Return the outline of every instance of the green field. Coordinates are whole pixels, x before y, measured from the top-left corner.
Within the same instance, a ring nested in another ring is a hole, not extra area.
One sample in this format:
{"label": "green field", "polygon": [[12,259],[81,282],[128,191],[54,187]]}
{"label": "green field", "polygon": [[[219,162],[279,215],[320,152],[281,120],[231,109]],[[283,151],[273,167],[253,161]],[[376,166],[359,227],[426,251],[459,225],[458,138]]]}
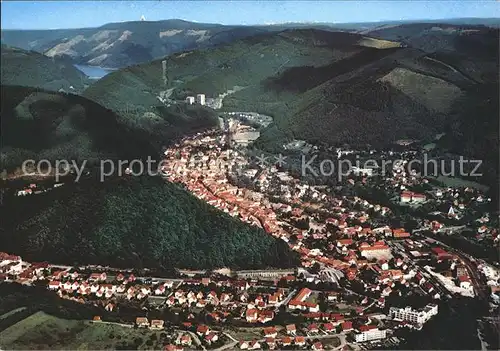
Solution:
{"label": "green field", "polygon": [[70,320],[58,318],[42,312],[38,312],[11,326],[0,333],[0,347],[10,349],[76,349],[80,350],[97,349],[159,349],[164,347],[161,332],[130,328],[81,320]]}

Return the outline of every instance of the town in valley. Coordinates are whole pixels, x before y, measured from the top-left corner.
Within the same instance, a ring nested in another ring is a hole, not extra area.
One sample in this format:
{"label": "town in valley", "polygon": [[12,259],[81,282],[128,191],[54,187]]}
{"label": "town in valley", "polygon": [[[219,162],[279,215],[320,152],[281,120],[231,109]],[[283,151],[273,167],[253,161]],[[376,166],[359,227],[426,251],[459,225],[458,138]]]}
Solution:
{"label": "town in valley", "polygon": [[[273,161],[262,163],[251,144],[260,132],[247,119],[259,114],[231,113],[221,115],[219,127],[183,139],[165,150],[161,176],[181,187],[208,204],[283,241],[300,256],[301,265],[292,269],[245,270],[235,271],[225,268],[204,271],[176,270],[175,276],[154,276],[145,271],[97,266],[63,266],[46,262],[27,262],[13,253],[1,253],[0,278],[6,283],[43,286],[63,299],[98,307],[102,312],[91,319],[94,324],[121,324],[134,328],[166,331],[167,349],[279,349],[360,349],[398,345],[408,332],[417,333],[440,314],[440,307],[455,299],[477,298],[485,307],[483,318],[486,322],[498,312],[500,301],[499,266],[487,256],[478,259],[466,252],[467,245],[498,246],[498,219],[484,211],[492,201],[476,188],[444,186],[432,179],[407,170],[404,162],[395,164],[384,177],[375,174],[373,169],[355,169],[334,186],[309,184]],[[377,189],[385,189],[389,203],[381,204],[356,195],[356,189]],[[390,151],[391,157],[403,160],[416,156],[411,147],[403,151]],[[37,184],[31,184],[25,189],[18,190],[17,196],[36,196]],[[336,149],[334,155],[340,158],[366,151]],[[320,152],[320,148],[296,141],[303,151]],[[386,151],[370,150],[370,157],[389,155]],[[463,249],[454,247],[457,236],[464,242]],[[133,177],[130,170],[123,176]]]}
{"label": "town in valley", "polygon": [[499,80],[500,10],[498,1],[218,1],[199,2],[171,1],[2,1],[1,57],[0,234],[0,350],[302,350],[500,350]]}

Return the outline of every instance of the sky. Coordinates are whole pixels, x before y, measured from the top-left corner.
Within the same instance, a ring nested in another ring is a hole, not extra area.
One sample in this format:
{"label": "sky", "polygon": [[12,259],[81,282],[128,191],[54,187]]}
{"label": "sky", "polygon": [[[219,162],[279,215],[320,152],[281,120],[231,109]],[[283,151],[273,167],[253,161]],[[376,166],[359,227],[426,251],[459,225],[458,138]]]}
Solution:
{"label": "sky", "polygon": [[229,24],[263,24],[293,22],[324,22],[335,23],[368,22],[394,20],[445,19],[463,17],[491,17],[500,18],[500,0],[466,0],[458,1],[450,0],[438,1],[409,0],[403,1],[392,0],[384,1],[369,0],[359,1],[314,0],[304,1],[277,1],[273,0],[257,1],[234,0],[204,1],[187,0],[183,1],[158,0],[152,1],[26,1],[5,0],[1,2],[1,29],[47,29],[97,27],[106,23],[139,20],[143,14],[148,21],[161,20],[175,18],[199,22]]}

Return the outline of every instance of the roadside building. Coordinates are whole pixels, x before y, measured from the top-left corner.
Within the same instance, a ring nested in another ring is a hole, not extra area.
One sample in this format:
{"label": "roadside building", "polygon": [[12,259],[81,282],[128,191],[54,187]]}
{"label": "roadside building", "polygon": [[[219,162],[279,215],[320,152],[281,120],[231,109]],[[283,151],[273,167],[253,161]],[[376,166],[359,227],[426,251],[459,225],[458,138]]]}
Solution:
{"label": "roadside building", "polygon": [[355,334],[355,341],[358,342],[363,342],[375,340],[384,339],[386,338],[386,330],[381,330],[376,327],[377,326],[371,325],[364,325],[359,327],[359,332]]}

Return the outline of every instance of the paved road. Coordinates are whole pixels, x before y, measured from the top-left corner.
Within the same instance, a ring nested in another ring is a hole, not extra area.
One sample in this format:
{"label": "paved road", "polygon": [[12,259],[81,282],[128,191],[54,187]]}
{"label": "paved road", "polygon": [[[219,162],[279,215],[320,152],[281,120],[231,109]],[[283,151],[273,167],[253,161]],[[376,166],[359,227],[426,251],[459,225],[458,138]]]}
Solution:
{"label": "paved road", "polygon": [[237,344],[240,342],[237,340],[227,332],[223,332],[224,336],[225,334],[230,340],[231,338],[231,342],[220,347],[214,350],[215,351],[220,351],[228,349],[235,349]]}
{"label": "paved road", "polygon": [[292,298],[295,295],[296,291],[294,288],[285,299],[277,304],[276,303],[275,312],[276,314],[279,310],[279,307],[283,305],[287,305],[288,303]]}
{"label": "paved road", "polygon": [[203,348],[201,349],[206,350],[205,346],[203,346],[198,336],[198,335],[193,332],[189,331],[185,331],[190,334],[194,342],[197,346]]}
{"label": "paved road", "polygon": [[470,256],[462,252],[439,241],[434,239],[438,243],[444,247],[449,251],[457,255],[463,262],[467,269],[475,290],[475,291],[480,298],[485,301],[488,301],[488,294],[486,293],[487,289],[483,283],[482,284],[482,279],[478,271],[477,264],[471,260]]}
{"label": "paved road", "polygon": [[403,256],[409,265],[409,266],[413,268],[418,272],[436,287],[441,295],[451,297],[450,292],[446,288],[441,282],[426,271],[414,263],[412,259],[406,254],[405,250],[401,247],[399,243],[388,242],[389,246]]}

